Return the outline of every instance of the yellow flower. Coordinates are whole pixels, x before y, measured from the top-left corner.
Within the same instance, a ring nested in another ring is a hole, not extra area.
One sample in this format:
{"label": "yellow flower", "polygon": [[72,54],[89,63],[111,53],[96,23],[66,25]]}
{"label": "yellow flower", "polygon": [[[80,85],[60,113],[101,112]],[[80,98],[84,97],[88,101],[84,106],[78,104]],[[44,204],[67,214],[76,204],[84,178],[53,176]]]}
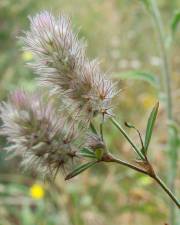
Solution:
{"label": "yellow flower", "polygon": [[144,97],[143,95],[142,102],[142,103],[145,109],[151,108],[155,105],[156,99],[154,96],[150,95],[145,95]]}
{"label": "yellow flower", "polygon": [[39,184],[33,184],[30,189],[30,193],[29,191],[31,197],[35,199],[42,199],[44,196],[45,192],[43,186]]}
{"label": "yellow flower", "polygon": [[24,61],[28,61],[32,60],[33,56],[31,52],[30,51],[26,51],[22,53],[22,58]]}

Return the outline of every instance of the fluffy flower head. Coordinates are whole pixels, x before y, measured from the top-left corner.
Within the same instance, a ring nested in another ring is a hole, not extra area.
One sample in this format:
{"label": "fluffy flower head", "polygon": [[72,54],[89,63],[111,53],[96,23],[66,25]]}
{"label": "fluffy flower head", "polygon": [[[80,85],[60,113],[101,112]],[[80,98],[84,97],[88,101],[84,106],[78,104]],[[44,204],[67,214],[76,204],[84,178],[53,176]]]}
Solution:
{"label": "fluffy flower head", "polygon": [[15,155],[20,155],[22,158],[22,165],[26,168],[34,169],[41,173],[42,175],[51,177],[56,175],[59,169],[70,169],[76,154],[76,147],[75,142],[77,133],[75,131],[74,123],[67,122],[64,118],[60,116],[54,105],[53,101],[44,97],[41,93],[30,94],[23,91],[17,91],[11,95],[8,102],[0,104],[0,117],[2,120],[3,124],[0,131],[1,134],[7,136],[7,139],[10,145],[5,150],[10,151]]}
{"label": "fluffy flower head", "polygon": [[111,107],[111,100],[116,93],[114,89],[114,85],[110,79],[100,70],[98,61],[96,60],[90,61],[86,55],[86,48],[84,43],[82,40],[78,40],[78,36],[73,32],[71,23],[69,18],[63,15],[56,18],[49,12],[44,11],[34,17],[30,18],[30,31],[25,33],[25,37],[22,38],[25,45],[26,51],[32,51],[35,61],[30,65],[39,76],[40,84],[50,87],[51,91],[63,96],[67,105],[73,107],[76,116],[83,116],[89,120],[97,113],[108,114]]}

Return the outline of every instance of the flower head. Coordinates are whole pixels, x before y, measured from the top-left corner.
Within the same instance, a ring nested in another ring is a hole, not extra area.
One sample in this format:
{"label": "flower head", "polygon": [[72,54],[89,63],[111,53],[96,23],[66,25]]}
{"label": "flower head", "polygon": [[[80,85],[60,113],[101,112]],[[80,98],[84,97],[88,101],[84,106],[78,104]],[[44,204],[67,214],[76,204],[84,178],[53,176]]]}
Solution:
{"label": "flower head", "polygon": [[109,114],[109,110],[111,107],[111,100],[115,94],[114,85],[101,71],[97,60],[90,61],[86,56],[86,47],[83,41],[78,39],[77,35],[73,32],[70,20],[67,16],[61,15],[56,18],[50,13],[45,11],[30,19],[31,26],[29,32],[22,38],[24,42],[26,51],[31,51],[34,55],[34,63],[29,64],[39,76],[40,84],[52,87],[51,91],[63,96],[67,105],[72,107],[75,116],[85,118],[89,120],[98,113]]}
{"label": "flower head", "polygon": [[105,148],[105,144],[101,138],[96,134],[92,133],[87,133],[86,138],[85,147],[87,147],[93,150],[99,149],[103,149]]}
{"label": "flower head", "polygon": [[76,143],[77,131],[73,122],[67,121],[64,117],[60,115],[54,104],[53,100],[39,93],[30,94],[23,91],[17,91],[11,95],[8,102],[0,104],[0,117],[2,120],[3,124],[0,131],[1,134],[7,136],[7,139],[10,145],[5,150],[10,151],[15,155],[20,155],[22,158],[22,165],[26,168],[34,169],[42,174],[42,175],[51,177],[56,175],[60,168],[64,170],[71,168],[76,154],[77,147]]}

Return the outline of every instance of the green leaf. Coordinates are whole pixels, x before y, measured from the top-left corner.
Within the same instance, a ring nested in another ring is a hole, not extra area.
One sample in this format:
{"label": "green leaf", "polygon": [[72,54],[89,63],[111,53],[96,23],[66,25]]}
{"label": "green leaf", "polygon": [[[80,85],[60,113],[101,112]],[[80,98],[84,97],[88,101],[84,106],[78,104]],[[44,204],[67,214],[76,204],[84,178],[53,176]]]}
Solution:
{"label": "green leaf", "polygon": [[147,82],[151,84],[152,86],[157,87],[159,86],[159,80],[156,75],[151,73],[140,71],[126,71],[128,72],[117,73],[113,74],[112,77],[118,79],[116,78],[123,79],[129,79],[142,80]]}
{"label": "green leaf", "polygon": [[79,153],[79,155],[83,156],[84,157],[92,158],[96,158],[95,152],[88,148],[82,148]]}
{"label": "green leaf", "polygon": [[65,180],[68,180],[76,176],[92,166],[98,162],[96,161],[91,161],[93,162],[89,162],[81,165],[77,167],[70,173],[65,177]]}
{"label": "green leaf", "polygon": [[143,153],[147,154],[147,149],[148,149],[152,134],[152,133],[154,126],[158,111],[159,105],[159,101],[154,107],[150,114],[150,116],[149,116],[146,130],[145,141],[144,147],[143,151],[144,151]]}
{"label": "green leaf", "polygon": [[93,150],[87,147],[83,147],[80,151],[81,153],[85,153],[94,155],[95,154]]}
{"label": "green leaf", "polygon": [[176,11],[172,19],[171,24],[171,29],[173,34],[176,32],[178,25],[180,21],[180,10]]}
{"label": "green leaf", "polygon": [[95,134],[98,134],[96,129],[94,125],[93,125],[91,121],[90,126],[91,131]]}
{"label": "green leaf", "polygon": [[79,155],[84,157],[96,159],[97,158],[96,155],[92,154],[89,154],[81,152],[80,151]]}

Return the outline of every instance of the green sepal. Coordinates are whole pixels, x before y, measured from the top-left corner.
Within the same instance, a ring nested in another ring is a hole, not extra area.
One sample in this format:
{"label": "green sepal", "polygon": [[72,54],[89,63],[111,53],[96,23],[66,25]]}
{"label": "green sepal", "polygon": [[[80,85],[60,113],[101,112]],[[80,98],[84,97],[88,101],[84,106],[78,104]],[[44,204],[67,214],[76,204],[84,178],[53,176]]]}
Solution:
{"label": "green sepal", "polygon": [[95,150],[95,154],[97,159],[101,160],[104,153],[104,149],[100,148]]}

